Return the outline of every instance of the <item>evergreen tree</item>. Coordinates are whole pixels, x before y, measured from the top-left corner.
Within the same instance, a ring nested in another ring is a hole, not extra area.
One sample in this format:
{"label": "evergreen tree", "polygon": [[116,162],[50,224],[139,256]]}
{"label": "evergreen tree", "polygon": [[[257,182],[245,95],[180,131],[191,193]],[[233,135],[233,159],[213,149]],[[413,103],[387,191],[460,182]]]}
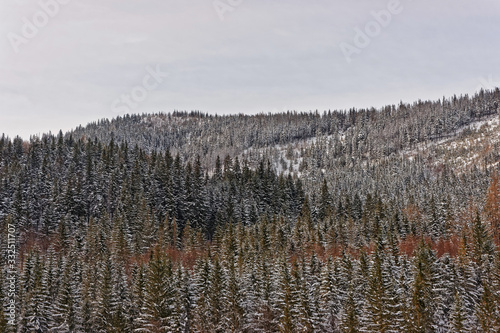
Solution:
{"label": "evergreen tree", "polygon": [[152,254],[148,265],[147,280],[145,287],[144,302],[141,311],[140,327],[135,331],[150,332],[169,332],[174,309],[174,291],[171,279],[173,274],[171,264],[160,250],[157,247]]}
{"label": "evergreen tree", "polygon": [[458,292],[455,292],[455,302],[452,309],[450,325],[450,329],[454,332],[460,333],[468,331],[467,318],[466,314],[463,307],[463,303],[460,296]]}
{"label": "evergreen tree", "polygon": [[427,332],[433,330],[433,312],[435,308],[433,287],[434,279],[434,255],[428,245],[423,242],[422,240],[415,254],[414,265],[414,278],[412,296],[412,317],[411,332]]}

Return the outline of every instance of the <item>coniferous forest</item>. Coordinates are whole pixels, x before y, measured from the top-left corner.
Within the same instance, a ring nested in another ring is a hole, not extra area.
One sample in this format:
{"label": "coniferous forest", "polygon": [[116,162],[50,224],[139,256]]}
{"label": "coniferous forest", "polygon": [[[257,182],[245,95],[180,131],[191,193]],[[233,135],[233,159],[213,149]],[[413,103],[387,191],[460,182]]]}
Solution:
{"label": "coniferous forest", "polygon": [[0,332],[376,332],[500,332],[500,137],[499,114],[500,93],[498,89],[475,94],[370,109],[217,116],[195,111],[122,116],[112,120],[100,120],[69,132],[31,137],[29,141],[2,136],[0,140]]}

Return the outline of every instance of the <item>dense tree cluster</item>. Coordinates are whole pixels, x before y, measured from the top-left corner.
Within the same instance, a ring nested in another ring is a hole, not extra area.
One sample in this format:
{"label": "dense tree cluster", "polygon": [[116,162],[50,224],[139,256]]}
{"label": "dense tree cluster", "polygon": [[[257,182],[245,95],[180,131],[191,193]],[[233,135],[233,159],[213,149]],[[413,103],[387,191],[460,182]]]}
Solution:
{"label": "dense tree cluster", "polygon": [[28,145],[17,139],[13,142],[1,140],[5,177],[3,177],[0,195],[2,206],[0,217],[5,218],[9,216],[15,220],[23,235],[28,231],[34,232],[37,238],[49,238],[51,234],[60,229],[69,234],[89,226],[92,219],[122,219],[130,237],[145,243],[139,247],[149,248],[151,244],[151,234],[167,214],[175,219],[181,232],[187,223],[194,227],[200,227],[207,237],[211,238],[216,225],[230,221],[251,224],[257,222],[259,216],[278,214],[290,217],[296,216],[305,198],[300,179],[277,174],[263,159],[255,170],[249,168],[247,164],[227,156],[221,161],[218,157],[211,175],[201,168],[199,158],[194,164],[182,162],[179,153],[174,157],[167,151],[149,155],[137,147],[129,149],[126,143],[118,147],[112,140],[107,146],[95,141],[74,140],[71,136],[65,140],[61,134],[32,140]]}
{"label": "dense tree cluster", "polygon": [[[416,236],[396,237],[397,231],[379,226],[372,246],[356,249],[342,245],[342,230],[349,228],[347,220],[330,217],[314,224],[306,201],[293,227],[283,219],[263,219],[252,225],[228,223],[217,228],[210,243],[205,240],[200,229],[186,225],[182,233],[178,231],[174,218],[166,217],[154,233],[152,247],[137,254],[132,247],[121,219],[103,219],[91,223],[86,230],[69,237],[62,234],[55,234],[50,245],[33,246],[23,254],[23,264],[19,282],[19,313],[18,332],[232,332],[493,332],[499,330],[500,253],[495,250],[492,236],[478,214],[460,236],[438,241]],[[439,247],[444,243],[449,252]]]}
{"label": "dense tree cluster", "polygon": [[236,156],[251,148],[260,148],[285,145],[321,135],[333,136],[338,141],[332,153],[335,158],[347,153],[355,158],[362,157],[370,159],[388,156],[405,148],[415,147],[418,143],[445,138],[455,135],[466,126],[491,115],[497,114],[500,101],[500,89],[490,91],[481,91],[472,97],[467,95],[434,101],[420,101],[410,104],[389,105],[379,110],[373,108],[369,109],[317,112],[299,112],[291,110],[285,113],[250,115],[210,115],[199,112],[186,112],[178,111],[168,114],[127,115],[111,120],[104,119],[77,129],[68,134],[78,138],[83,136],[108,143],[112,140],[118,143],[126,142],[132,145],[136,144],[147,152],[170,149],[173,154],[179,153],[187,160],[193,161],[200,155],[203,167],[212,168],[217,156]]}
{"label": "dense tree cluster", "polygon": [[483,165],[457,170],[430,145],[437,140],[474,135],[466,126],[498,114],[499,90],[435,102],[420,102],[374,110],[244,116],[209,116],[198,112],[127,116],[110,121],[105,120],[65,134],[32,137],[28,143],[18,138],[0,137],[0,274],[6,276],[8,225],[14,225],[17,233],[18,265],[16,328],[6,323],[7,281],[0,276],[0,332],[457,332],[495,332],[500,330],[500,251],[500,192],[497,149],[482,152]]}

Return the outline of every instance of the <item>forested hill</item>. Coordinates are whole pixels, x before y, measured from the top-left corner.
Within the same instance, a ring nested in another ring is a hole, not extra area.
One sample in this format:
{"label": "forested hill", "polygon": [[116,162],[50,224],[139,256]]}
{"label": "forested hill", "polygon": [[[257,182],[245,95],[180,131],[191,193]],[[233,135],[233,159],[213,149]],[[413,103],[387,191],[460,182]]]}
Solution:
{"label": "forested hill", "polygon": [[[500,159],[497,122],[500,90],[482,91],[473,96],[455,96],[437,101],[419,101],[412,103],[387,106],[379,110],[373,109],[315,112],[290,112],[274,114],[213,116],[197,112],[176,112],[169,114],[128,115],[87,125],[64,135],[65,140],[78,140],[84,143],[89,141],[124,146],[129,150],[138,150],[146,155],[167,153],[173,157],[179,155],[181,163],[197,164],[212,177],[219,157],[220,168],[225,170],[233,167],[231,163],[238,157],[238,168],[245,166],[253,171],[269,162],[271,171],[278,175],[298,177],[315,206],[319,198],[318,190],[324,179],[334,198],[356,197],[365,198],[368,193],[376,193],[384,199],[392,201],[401,208],[412,202],[422,207],[436,200],[440,205],[444,200],[463,209],[471,200],[476,203],[483,197],[488,184],[490,171]],[[245,210],[236,204],[236,212]]]}
{"label": "forested hill", "polygon": [[216,156],[237,155],[250,148],[260,148],[291,144],[321,135],[330,136],[335,140],[345,142],[343,149],[354,155],[368,155],[372,157],[388,156],[405,148],[411,148],[420,142],[437,140],[454,135],[464,127],[491,115],[497,114],[500,101],[500,93],[498,89],[494,91],[482,91],[472,97],[467,95],[435,101],[420,101],[409,104],[389,105],[379,110],[369,109],[315,112],[298,112],[291,110],[285,113],[250,115],[210,115],[197,112],[175,112],[168,114],[127,115],[111,120],[102,120],[77,129],[69,134],[76,139],[83,137],[108,143],[113,139],[116,144],[127,142],[131,148],[136,145],[147,152],[155,150],[164,151],[168,148],[174,154],[178,152],[186,159],[192,162],[199,154],[203,163],[208,162],[214,164]]}
{"label": "forested hill", "polygon": [[[0,332],[412,332],[497,332],[500,328],[500,186],[497,174],[500,164],[500,122],[498,114],[499,89],[473,95],[366,110],[222,116],[205,115],[199,112],[126,116],[100,121],[64,134],[33,137],[27,142],[2,136],[0,142]],[[11,280],[12,271],[7,249],[16,248],[14,312],[10,310]],[[13,312],[15,325],[8,324]]]}

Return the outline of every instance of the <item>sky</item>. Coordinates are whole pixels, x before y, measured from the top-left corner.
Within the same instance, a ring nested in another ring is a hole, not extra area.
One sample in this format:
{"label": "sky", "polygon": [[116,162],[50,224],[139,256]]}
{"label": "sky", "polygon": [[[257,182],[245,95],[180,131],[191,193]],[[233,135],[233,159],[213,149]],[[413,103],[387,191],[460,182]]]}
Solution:
{"label": "sky", "polygon": [[104,118],[112,118],[129,113],[171,112],[175,110],[195,110],[215,114],[324,110],[374,107],[463,94],[473,94],[481,88],[489,89],[500,85],[500,46],[497,35],[500,31],[500,1],[496,0],[354,0],[97,0],[6,0],[0,2],[0,132],[12,137],[19,135],[25,139],[42,133],[64,131]]}

